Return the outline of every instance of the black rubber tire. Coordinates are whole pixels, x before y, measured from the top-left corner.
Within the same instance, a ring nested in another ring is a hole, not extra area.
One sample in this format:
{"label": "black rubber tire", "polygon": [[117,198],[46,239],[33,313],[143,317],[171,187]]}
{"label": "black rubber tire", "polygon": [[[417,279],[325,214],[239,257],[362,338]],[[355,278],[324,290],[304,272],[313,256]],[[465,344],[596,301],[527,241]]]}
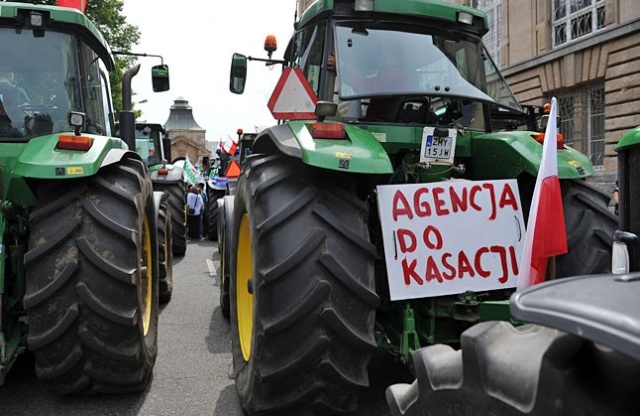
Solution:
{"label": "black rubber tire", "polygon": [[185,255],[187,246],[187,224],[185,187],[182,181],[167,181],[157,180],[153,182],[154,190],[163,192],[168,195],[167,207],[171,214],[172,224],[172,255],[181,257]]}
{"label": "black rubber tire", "polygon": [[[599,191],[582,180],[560,180],[561,184],[568,250],[567,254],[558,256],[556,260],[556,277],[564,277],[611,272],[611,256],[613,232],[617,229],[617,218],[608,208],[609,196]],[[519,184],[525,218],[527,220],[535,183],[535,178],[530,178],[526,181]]]}
{"label": "black rubber tire", "polygon": [[[225,222],[227,220],[225,217],[225,212],[224,201],[218,208],[218,215],[217,234],[218,248],[218,252],[222,254],[222,247],[224,242],[224,238]],[[230,216],[229,220],[230,224],[232,220]],[[227,196],[225,196],[223,200],[226,200]]]}
{"label": "black rubber tire", "polygon": [[160,304],[165,304],[171,301],[173,286],[173,271],[172,267],[173,263],[172,246],[172,224],[171,213],[165,203],[162,203],[158,215],[158,247],[159,269],[159,300]]}
{"label": "black rubber tire", "polygon": [[220,305],[222,314],[225,319],[230,319],[230,293],[229,289],[232,243],[233,232],[232,227],[234,204],[234,197],[225,195],[223,204],[221,208],[220,220],[219,225],[222,231],[218,244],[221,248],[220,266]]}
{"label": "black rubber tire", "polygon": [[505,322],[486,322],[474,326],[464,332],[461,339],[461,350],[455,351],[450,347],[440,344],[419,349],[412,356],[418,378],[411,384],[396,384],[387,388],[386,395],[392,416],[455,415],[519,415],[542,416],[581,415],[640,415],[640,362],[619,353],[557,330],[535,325],[515,327]]}
{"label": "black rubber tire", "polygon": [[27,342],[36,359],[36,376],[46,382],[53,391],[60,394],[128,393],[144,390],[150,380],[157,355],[158,315],[158,265],[157,238],[153,192],[147,169],[142,161],[125,157],[120,162],[103,168],[93,177],[80,179],[43,181],[37,188],[37,205],[29,218],[29,251],[25,254],[26,278],[26,294],[23,300],[29,321]]}
{"label": "black rubber tire", "polygon": [[212,241],[218,241],[218,221],[219,211],[217,201],[219,198],[223,198],[225,194],[225,190],[218,190],[207,186],[207,222],[206,226],[208,239]]}
{"label": "black rubber tire", "polygon": [[573,180],[575,181],[561,181],[567,235],[568,253],[557,258],[556,268],[558,277],[563,277],[601,273],[611,273],[611,255],[613,244],[613,233],[618,227],[618,219],[608,208],[610,197],[583,181]]}
{"label": "black rubber tire", "polygon": [[[236,389],[242,406],[249,415],[343,414],[357,409],[357,392],[369,385],[367,369],[371,354],[376,350],[374,335],[375,309],[379,303],[374,281],[375,246],[370,243],[367,224],[368,205],[356,197],[353,175],[309,167],[296,160],[280,156],[255,156],[246,160],[236,193],[233,220],[233,243],[230,290],[232,345]],[[243,296],[249,296],[248,279],[245,272],[251,270],[253,292],[251,308],[242,308]],[[251,355],[244,360],[239,325],[252,336],[242,338]],[[252,251],[248,256],[240,255],[247,247]],[[241,265],[240,272],[238,261],[250,262]],[[247,321],[253,324],[246,330]],[[248,227],[249,235],[243,233]]]}

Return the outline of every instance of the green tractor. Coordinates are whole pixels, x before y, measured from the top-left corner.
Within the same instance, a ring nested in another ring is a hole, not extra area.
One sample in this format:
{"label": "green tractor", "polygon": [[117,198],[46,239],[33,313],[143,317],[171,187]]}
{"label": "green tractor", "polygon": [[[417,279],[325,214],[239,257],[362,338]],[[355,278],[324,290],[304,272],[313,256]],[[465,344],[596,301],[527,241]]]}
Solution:
{"label": "green tractor", "polygon": [[173,286],[171,263],[173,255],[182,256],[186,253],[187,232],[185,199],[184,174],[182,167],[170,164],[171,156],[171,145],[163,126],[157,123],[136,122],[135,129],[136,152],[141,155],[148,167],[154,190],[166,194],[166,211],[170,218],[168,246],[161,245],[160,250],[161,271],[160,286],[160,302],[165,303],[170,300]]}
{"label": "green tractor", "polygon": [[[216,152],[218,158],[211,160],[207,160],[204,165],[208,167],[205,172],[206,182],[207,196],[209,203],[207,209],[208,213],[207,222],[207,228],[208,238],[213,241],[221,242],[221,236],[223,232],[223,219],[220,215],[224,210],[222,206],[222,199],[227,195],[234,195],[237,182],[237,177],[235,174],[236,167],[242,164],[251,151],[251,145],[257,134],[255,133],[246,133],[241,129],[237,130],[238,139],[236,145],[236,150],[231,155],[219,148]],[[234,161],[238,164],[235,166],[231,166]],[[234,172],[229,176],[229,169]],[[220,252],[221,248],[219,243],[218,249]]]}
{"label": "green tractor", "polygon": [[614,273],[619,274],[640,271],[640,211],[637,207],[640,207],[640,126],[626,133],[620,140],[616,148],[618,155],[619,216],[619,226],[614,235],[614,247],[612,259],[612,269]]}
{"label": "green tractor", "polygon": [[[283,75],[268,105],[280,122],[258,134],[238,180],[231,223],[229,302],[235,384],[242,406],[249,415],[286,414],[343,414],[357,409],[358,392],[368,386],[368,365],[373,352],[386,351],[411,368],[411,352],[432,344],[459,345],[461,333],[479,321],[497,317],[511,319],[507,302],[517,283],[519,254],[540,162],[544,135],[539,133],[534,114],[519,104],[480,40],[489,28],[485,12],[438,0],[322,0],[310,2],[296,20],[294,34],[281,60],[272,58],[275,42],[265,42],[268,59],[233,54],[229,90],[242,94],[247,83],[248,60],[283,66]],[[569,253],[558,257],[549,272],[556,278],[609,271],[611,264],[611,244],[617,218],[607,209],[609,198],[586,182],[595,171],[587,158],[556,137],[559,175],[562,193]]]}
{"label": "green tractor", "polygon": [[[231,248],[233,233],[231,229],[234,204],[234,200],[237,184],[237,177],[226,178],[225,193],[217,201],[217,231],[218,251],[220,254],[220,306],[224,318],[230,319],[229,286]],[[254,141],[258,133],[244,133],[240,128],[238,131],[239,138],[237,163],[241,166],[245,163],[247,158],[251,155]]]}
{"label": "green tractor", "polygon": [[[159,259],[158,252],[162,193],[154,193],[147,166],[135,149],[133,113],[131,109],[131,80],[140,66],[128,70],[123,79],[123,108],[119,120],[122,139],[117,137],[108,71],[116,70],[114,60],[101,34],[83,13],[73,8],[6,2],[0,8],[0,72],[10,75],[11,85],[2,84],[0,122],[0,323],[0,384],[4,383],[7,374],[19,355],[29,350],[35,355],[35,375],[58,394],[126,393],[144,390],[150,380],[157,355],[159,299]],[[152,75],[155,91],[168,90],[168,72],[163,68],[154,68]]]}
{"label": "green tractor", "polygon": [[512,295],[510,307],[512,316],[521,322],[517,325],[496,321],[480,323],[464,331],[458,351],[444,344],[427,346],[413,352],[413,361],[417,376],[413,384],[393,384],[385,390],[392,416],[450,415],[451,402],[464,414],[470,408],[476,414],[549,416],[570,414],[637,415],[640,410],[640,286],[640,218],[638,192],[640,188],[640,126],[623,135],[617,146],[620,205],[619,229],[614,232],[612,256],[612,274],[580,276],[545,282]]}

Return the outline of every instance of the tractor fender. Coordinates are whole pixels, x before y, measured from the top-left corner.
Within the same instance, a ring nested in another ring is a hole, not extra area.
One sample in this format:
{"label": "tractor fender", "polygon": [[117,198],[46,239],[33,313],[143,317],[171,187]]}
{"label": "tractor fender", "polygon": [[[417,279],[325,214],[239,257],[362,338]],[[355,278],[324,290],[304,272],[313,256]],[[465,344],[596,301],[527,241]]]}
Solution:
{"label": "tractor fender", "polygon": [[[533,138],[534,132],[520,131],[483,134],[473,137],[471,143],[472,175],[474,179],[490,178],[497,179],[514,178],[525,172],[532,176],[537,176],[540,167],[543,146]],[[557,153],[558,175],[559,179],[581,179],[594,175],[594,168],[588,157],[565,144]]]}
{"label": "tractor fender", "polygon": [[[182,168],[175,165],[168,164],[166,165],[161,165],[150,167],[150,176],[153,181],[168,181],[166,182],[184,181],[184,173]],[[158,171],[159,167],[162,167],[168,170],[169,173],[160,175]]]}
{"label": "tractor fender", "polygon": [[21,153],[14,168],[14,176],[42,179],[64,179],[94,176],[100,168],[119,162],[126,154],[128,158],[142,160],[137,153],[127,150],[123,140],[102,136],[86,135],[92,138],[92,145],[87,151],[58,149],[59,134],[51,134],[28,142]]}
{"label": "tractor fender", "polygon": [[629,131],[622,136],[615,148],[616,151],[625,150],[625,149],[638,146],[640,143],[640,126],[638,126]]}
{"label": "tractor fender", "polygon": [[128,150],[122,149],[112,149],[108,151],[108,152],[100,165],[100,168],[119,162],[126,155],[128,156],[126,157],[142,160],[139,154]]}
{"label": "tractor fender", "polygon": [[169,198],[169,195],[163,192],[159,191],[155,191],[153,192],[154,204],[154,215],[155,223],[157,224],[159,220],[158,213],[159,215],[160,208],[162,204],[166,205]]}
{"label": "tractor fender", "polygon": [[387,153],[382,146],[371,133],[359,127],[347,124],[345,126],[346,135],[345,139],[336,140],[312,138],[308,125],[314,121],[303,121],[295,120],[265,129],[256,138],[253,147],[253,153],[265,153],[270,154],[281,153],[294,158],[301,159],[305,164],[325,169],[356,173],[383,174],[389,174],[394,172]]}

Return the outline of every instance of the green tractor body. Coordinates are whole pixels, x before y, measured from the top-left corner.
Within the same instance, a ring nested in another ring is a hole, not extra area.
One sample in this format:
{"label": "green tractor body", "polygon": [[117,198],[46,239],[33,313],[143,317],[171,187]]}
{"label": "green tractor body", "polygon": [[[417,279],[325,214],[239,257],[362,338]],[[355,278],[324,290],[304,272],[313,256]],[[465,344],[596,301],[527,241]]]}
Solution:
{"label": "green tractor body", "polygon": [[[223,198],[234,194],[237,183],[237,176],[235,172],[242,164],[251,153],[253,142],[258,133],[244,133],[240,128],[237,133],[238,135],[238,141],[236,144],[236,150],[232,156],[228,153],[220,146],[216,152],[217,158],[205,162],[206,169],[205,170],[207,201],[208,200],[206,226],[208,238],[214,241],[218,241],[218,251],[222,253],[222,247],[224,243],[224,215]],[[231,166],[233,162],[236,166]],[[230,177],[227,175],[231,173]]]}
{"label": "green tractor body", "polygon": [[[342,413],[357,409],[357,392],[368,385],[367,366],[372,352],[384,350],[411,366],[411,352],[434,343],[458,345],[462,331],[484,319],[510,319],[508,300],[515,289],[524,232],[542,155],[541,110],[519,104],[480,40],[489,28],[484,12],[439,0],[327,0],[311,2],[300,14],[282,60],[271,58],[275,45],[265,42],[268,60],[233,54],[229,90],[241,94],[249,83],[248,60],[283,66],[283,75],[268,105],[279,123],[259,133],[243,166],[230,214],[230,257],[222,256],[222,268],[230,270],[226,299],[231,323],[236,387],[245,410],[251,415],[273,414]],[[587,157],[566,145],[560,135],[557,140],[557,160],[564,214],[569,252],[554,259],[553,278],[610,271],[612,235],[617,220],[606,208],[610,198],[586,183],[594,170]]]}
{"label": "green tractor body", "polygon": [[619,221],[619,226],[614,235],[614,248],[612,270],[616,273],[626,273],[640,271],[640,213],[637,208],[640,204],[638,192],[640,188],[639,178],[640,160],[640,127],[636,127],[625,134],[620,140],[616,148],[618,155]]}
{"label": "green tractor body", "polygon": [[[412,353],[416,377],[411,383],[391,384],[385,392],[392,416],[421,416],[427,414],[448,414],[453,402],[461,409],[473,409],[476,414],[509,415],[560,415],[584,413],[588,409],[599,409],[598,414],[635,415],[640,407],[640,382],[640,322],[637,318],[640,314],[640,241],[638,237],[638,207],[640,128],[635,128],[622,136],[616,147],[618,153],[619,227],[613,234],[612,273],[577,276],[543,282],[514,293],[509,302],[511,315],[519,322],[512,324],[497,320],[479,323],[463,331],[458,349],[440,343],[426,346]],[[596,372],[598,377],[576,377],[576,375]]]}
{"label": "green tractor body", "polygon": [[[218,199],[209,198],[210,204],[214,204],[216,211],[215,216],[211,215],[209,220],[216,219],[215,232],[217,233],[218,251],[221,257],[220,302],[221,310],[224,317],[228,319],[230,315],[229,286],[230,278],[230,260],[233,234],[231,230],[234,197],[237,185],[237,176],[229,178],[224,173],[224,186],[222,192],[214,191],[213,197]],[[253,152],[253,145],[258,133],[239,133],[238,152],[233,158],[241,167]],[[215,190],[216,183],[219,179],[215,172],[226,172],[232,158],[221,152],[219,160],[215,161],[215,170],[210,176],[208,189]]]}
{"label": "green tractor body", "polygon": [[167,248],[161,243],[159,248],[160,262],[160,302],[165,303],[169,301],[172,293],[173,281],[171,265],[173,255],[182,256],[186,253],[187,237],[186,211],[185,204],[186,199],[184,183],[184,172],[182,167],[171,164],[171,145],[163,126],[157,123],[136,122],[135,129],[136,152],[142,157],[148,167],[154,191],[163,193],[164,197],[163,210],[162,214],[168,217],[166,230],[168,235]]}
{"label": "green tractor body", "polygon": [[[148,169],[141,157],[133,151],[134,142],[117,139],[115,117],[111,101],[108,72],[115,69],[110,49],[94,25],[80,12],[73,8],[4,2],[0,9],[0,74],[11,82],[0,82],[0,313],[0,384],[4,383],[6,376],[20,354],[29,350],[35,355],[36,376],[59,394],[120,393],[144,390],[150,378],[157,354],[159,269],[158,248],[161,238],[157,232],[162,202],[160,193],[154,193]],[[126,115],[120,119],[120,129],[133,138],[134,124]],[[130,83],[123,83],[123,105],[130,107]],[[161,73],[156,81],[161,88],[169,82]]]}

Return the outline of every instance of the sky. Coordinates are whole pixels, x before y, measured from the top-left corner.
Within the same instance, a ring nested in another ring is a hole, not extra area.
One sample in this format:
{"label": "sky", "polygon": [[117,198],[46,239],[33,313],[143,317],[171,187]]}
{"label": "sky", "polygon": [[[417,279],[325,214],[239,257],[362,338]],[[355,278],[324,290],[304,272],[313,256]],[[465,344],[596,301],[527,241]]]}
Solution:
{"label": "sky", "polygon": [[240,127],[245,132],[256,132],[256,126],[269,126],[277,124],[266,105],[281,74],[282,66],[276,65],[269,68],[262,62],[248,61],[247,81],[244,94],[239,95],[229,92],[229,76],[232,56],[234,52],[257,58],[268,58],[263,48],[264,40],[267,35],[276,35],[278,48],[272,58],[281,59],[287,44],[292,35],[296,4],[294,0],[234,0],[223,2],[207,0],[183,0],[179,2],[152,0],[124,0],[123,12],[128,23],[137,26],[141,34],[140,43],[131,48],[132,52],[163,56],[163,64],[169,65],[170,81],[170,91],[154,93],[151,84],[151,67],[162,63],[159,57],[140,57],[137,62],[142,66],[132,81],[134,108],[142,111],[142,116],[138,120],[164,124],[169,116],[170,108],[179,97],[185,99],[192,108],[195,122],[206,131],[206,140],[216,142],[229,136],[234,136]]}

